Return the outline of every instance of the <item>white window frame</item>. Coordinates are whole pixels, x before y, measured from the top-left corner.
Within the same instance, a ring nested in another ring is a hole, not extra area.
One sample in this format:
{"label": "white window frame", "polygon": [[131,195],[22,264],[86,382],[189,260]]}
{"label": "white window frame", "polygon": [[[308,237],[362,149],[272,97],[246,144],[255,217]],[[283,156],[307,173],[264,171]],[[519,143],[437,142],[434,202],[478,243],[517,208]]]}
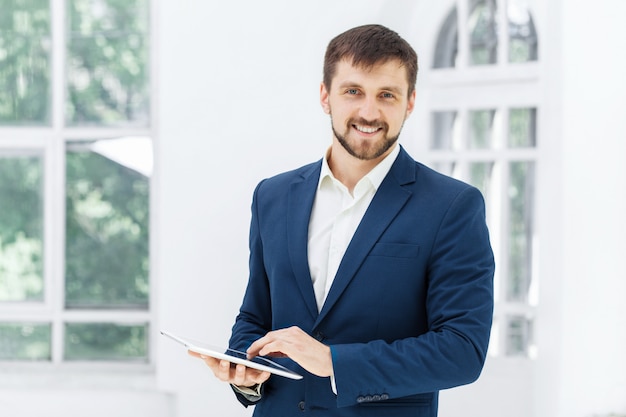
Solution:
{"label": "white window frame", "polygon": [[[155,227],[158,223],[157,196],[157,129],[156,116],[158,112],[157,30],[158,0],[151,0],[149,7],[149,47],[150,119],[149,126],[144,128],[72,127],[66,125],[64,113],[65,102],[66,22],[66,0],[50,0],[51,44],[50,65],[51,109],[51,120],[49,126],[27,127],[0,126],[0,151],[40,151],[42,156],[43,202],[43,261],[44,293],[42,302],[0,303],[0,321],[15,323],[51,323],[51,360],[30,362],[14,361],[0,361],[0,372],[10,378],[0,378],[0,387],[28,386],[29,388],[49,386],[50,380],[32,377],[32,371],[59,376],[69,373],[89,371],[90,377],[95,376],[95,384],[116,386],[127,383],[137,386],[154,385],[137,379],[119,378],[120,373],[153,378],[156,340],[156,268],[158,232]],[[149,137],[152,141],[155,168],[150,178],[150,248],[149,307],[145,310],[110,309],[104,310],[65,310],[65,166],[66,144],[79,140],[119,138],[117,137]],[[63,361],[64,323],[111,322],[122,324],[148,323],[146,334],[148,349],[146,363],[102,361]],[[74,384],[73,378],[56,378],[55,382]],[[111,376],[111,371],[119,375]]]}
{"label": "white window frame", "polygon": [[[420,56],[420,74],[418,84],[418,105],[424,110],[418,114],[420,133],[411,145],[426,164],[433,166],[441,162],[494,162],[498,164],[507,164],[512,161],[531,161],[535,163],[535,179],[544,155],[542,131],[543,95],[541,88],[541,43],[537,61],[509,64],[508,59],[509,38],[506,25],[498,23],[498,58],[496,64],[473,66],[469,64],[469,34],[467,24],[469,9],[469,0],[452,0],[438,6],[439,15],[430,45],[422,50]],[[500,125],[495,127],[494,137],[499,136],[506,141],[508,133],[508,115],[509,109],[534,108],[537,116],[536,147],[509,149],[502,147],[469,151],[439,150],[431,149],[432,127],[432,113],[440,111],[456,111],[462,137],[469,137],[468,113],[474,110],[497,110],[501,116]],[[496,263],[494,298],[495,302],[494,323],[489,355],[494,357],[517,360],[536,357],[536,346],[531,342],[527,357],[506,356],[506,317],[510,315],[522,316],[535,322],[538,299],[538,243],[533,241],[532,281],[527,303],[506,301],[506,288],[502,283],[507,270],[506,228],[508,213],[498,211],[507,205],[507,196],[504,188],[508,178],[501,178],[500,193],[494,190],[493,197],[498,195],[499,203],[487,208],[488,219],[497,217],[489,226]],[[434,60],[439,31],[455,6],[457,10],[458,22],[458,54],[455,67],[433,69]],[[537,198],[539,191],[536,183],[533,224],[534,237],[538,235],[539,216]],[[498,21],[506,23],[506,0],[496,0]],[[466,172],[461,171],[460,179],[467,181]],[[501,169],[503,177],[509,174],[507,169]],[[532,3],[529,10],[534,19]]]}

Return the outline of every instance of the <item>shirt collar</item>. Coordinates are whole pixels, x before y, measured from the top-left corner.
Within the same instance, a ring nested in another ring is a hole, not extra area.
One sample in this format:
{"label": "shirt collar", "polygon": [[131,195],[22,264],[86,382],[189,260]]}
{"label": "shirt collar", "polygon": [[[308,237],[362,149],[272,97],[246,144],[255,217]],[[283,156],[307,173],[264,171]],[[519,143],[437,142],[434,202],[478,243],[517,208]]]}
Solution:
{"label": "shirt collar", "polygon": [[[367,178],[370,182],[376,191],[384,179],[389,172],[399,153],[400,149],[400,145],[396,144],[392,151],[369,172],[358,182],[360,182]],[[328,164],[328,158],[332,149],[329,147],[322,161],[322,165],[318,185],[318,190],[326,178],[333,180],[335,178]]]}

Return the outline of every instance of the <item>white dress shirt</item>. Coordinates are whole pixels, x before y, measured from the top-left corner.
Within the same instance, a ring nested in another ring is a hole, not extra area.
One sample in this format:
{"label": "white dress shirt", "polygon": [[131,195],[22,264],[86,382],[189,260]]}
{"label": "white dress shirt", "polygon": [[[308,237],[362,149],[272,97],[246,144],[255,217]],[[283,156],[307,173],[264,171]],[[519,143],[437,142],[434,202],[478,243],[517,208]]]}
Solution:
{"label": "white dress shirt", "polygon": [[315,293],[318,308],[320,312],[329,291],[344,254],[354,234],[378,188],[388,173],[399,152],[399,145],[396,145],[390,154],[386,157],[359,181],[351,194],[346,186],[336,179],[330,169],[327,160],[330,153],[330,148],[323,159],[320,177],[310,219],[308,233],[308,262]]}

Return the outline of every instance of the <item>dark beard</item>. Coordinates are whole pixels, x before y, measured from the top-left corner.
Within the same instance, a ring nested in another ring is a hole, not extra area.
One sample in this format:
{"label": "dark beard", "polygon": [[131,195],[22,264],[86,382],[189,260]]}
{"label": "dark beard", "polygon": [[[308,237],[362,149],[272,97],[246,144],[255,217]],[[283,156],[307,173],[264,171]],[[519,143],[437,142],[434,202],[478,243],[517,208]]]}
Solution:
{"label": "dark beard", "polygon": [[384,135],[384,140],[372,154],[368,153],[359,153],[349,144],[345,137],[335,130],[331,116],[331,128],[338,141],[347,152],[352,156],[361,160],[374,160],[387,152],[397,141],[399,137],[399,134],[393,137],[387,137],[388,129],[388,125],[384,122],[369,122],[363,119],[355,120],[357,119],[351,119],[347,122],[346,127],[347,132],[352,129],[352,125],[357,124],[363,126],[382,128]]}

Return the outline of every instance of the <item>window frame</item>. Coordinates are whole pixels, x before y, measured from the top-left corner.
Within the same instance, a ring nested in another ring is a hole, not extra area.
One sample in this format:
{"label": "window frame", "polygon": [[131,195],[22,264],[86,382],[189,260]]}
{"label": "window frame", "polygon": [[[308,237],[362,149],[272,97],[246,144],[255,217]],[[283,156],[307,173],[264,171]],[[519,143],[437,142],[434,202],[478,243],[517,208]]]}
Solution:
{"label": "window frame", "polygon": [[[51,359],[35,361],[0,361],[0,370],[14,375],[18,385],[22,379],[32,382],[28,372],[23,375],[19,372],[25,370],[59,373],[90,370],[104,375],[112,371],[141,376],[154,371],[156,338],[154,330],[157,326],[156,313],[156,253],[158,237],[157,223],[158,213],[156,202],[158,198],[157,181],[157,129],[156,116],[158,112],[157,87],[158,83],[157,30],[158,2],[154,0],[149,1],[148,23],[150,40],[148,48],[149,96],[150,119],[147,127],[123,127],[71,126],[65,119],[67,36],[66,28],[67,10],[67,0],[50,0],[51,49],[50,56],[50,121],[45,125],[31,126],[0,126],[0,154],[4,151],[37,150],[42,156],[43,254],[43,271],[44,289],[42,301],[0,303],[0,323],[51,323]],[[66,144],[74,141],[106,139],[127,136],[142,136],[151,138],[153,150],[154,168],[149,180],[150,186],[149,208],[150,212],[149,226],[150,232],[149,242],[150,264],[148,306],[146,310],[118,309],[66,309],[64,300],[65,294],[65,178]],[[92,360],[86,361],[64,360],[64,329],[65,323],[108,322],[123,324],[147,324],[146,330],[147,356],[145,362]],[[121,382],[114,378],[113,386]],[[97,378],[101,382],[111,378]]]}
{"label": "window frame", "polygon": [[[420,103],[424,110],[420,116],[420,126],[419,139],[411,143],[426,165],[434,166],[438,163],[462,163],[467,168],[471,162],[492,162],[506,165],[500,169],[506,177],[511,162],[524,161],[534,162],[535,179],[541,171],[545,152],[543,148],[543,105],[544,95],[541,89],[541,47],[536,60],[522,63],[510,63],[508,57],[509,43],[507,19],[506,0],[496,0],[497,7],[496,11],[498,40],[496,64],[473,66],[470,62],[470,42],[467,22],[470,11],[470,0],[450,0],[440,7],[433,40],[421,53],[421,69],[418,89],[422,97]],[[531,148],[510,148],[503,146],[486,149],[439,150],[430,148],[433,135],[433,113],[455,111],[460,119],[460,136],[469,138],[469,112],[479,110],[497,110],[501,116],[499,134],[505,142],[509,131],[509,110],[532,107],[536,112],[536,145]],[[539,276],[539,248],[535,241],[532,245],[532,267],[531,284],[527,302],[506,301],[506,286],[502,284],[507,272],[507,227],[497,227],[495,231],[490,225],[491,238],[496,260],[494,323],[490,348],[490,356],[508,360],[533,359],[537,354],[536,342],[531,334],[527,356],[507,356],[507,317],[514,316],[531,320],[536,330]],[[446,25],[450,28],[449,18],[456,7],[458,39],[456,65],[450,68],[437,68],[435,64],[436,48],[439,42],[442,28]],[[532,230],[535,237],[540,234],[538,227],[541,223],[537,197],[542,194],[536,181],[534,192]],[[508,205],[508,198],[504,188],[508,183],[508,178],[501,178],[498,205],[500,211]],[[508,213],[496,213],[500,217],[496,223],[508,224]],[[535,21],[532,4],[528,4],[528,11]],[[468,181],[467,171],[460,179]],[[487,212],[488,219],[494,215]]]}

